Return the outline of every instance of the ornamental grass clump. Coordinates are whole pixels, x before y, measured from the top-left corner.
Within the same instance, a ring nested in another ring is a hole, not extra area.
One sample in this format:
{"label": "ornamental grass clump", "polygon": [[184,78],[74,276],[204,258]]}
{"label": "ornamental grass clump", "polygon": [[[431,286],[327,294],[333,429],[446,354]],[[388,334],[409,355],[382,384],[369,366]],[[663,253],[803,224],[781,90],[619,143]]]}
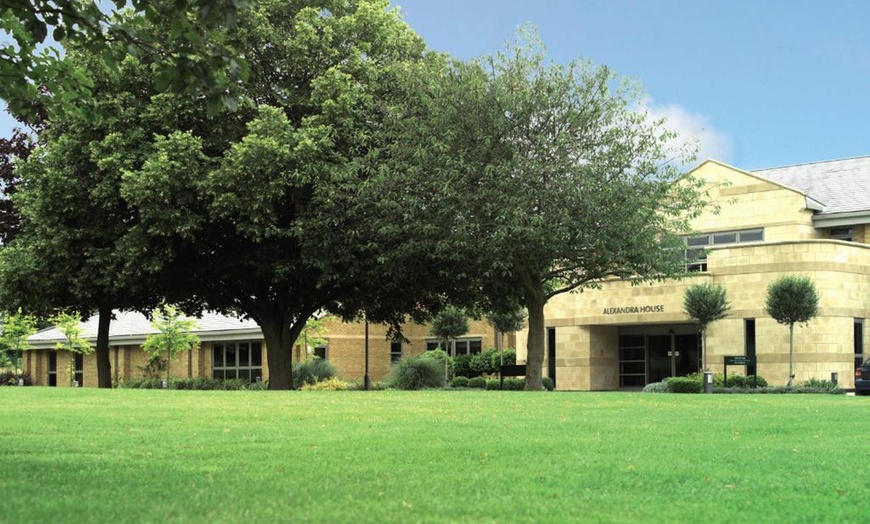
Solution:
{"label": "ornamental grass clump", "polygon": [[388,387],[404,390],[417,390],[427,388],[443,388],[445,384],[444,371],[444,364],[436,359],[420,356],[403,358],[393,367],[386,381]]}
{"label": "ornamental grass clump", "polygon": [[306,385],[314,384],[335,377],[337,373],[335,366],[328,361],[322,359],[317,357],[313,357],[304,361],[295,364],[292,371],[293,381],[294,387],[298,389]]}

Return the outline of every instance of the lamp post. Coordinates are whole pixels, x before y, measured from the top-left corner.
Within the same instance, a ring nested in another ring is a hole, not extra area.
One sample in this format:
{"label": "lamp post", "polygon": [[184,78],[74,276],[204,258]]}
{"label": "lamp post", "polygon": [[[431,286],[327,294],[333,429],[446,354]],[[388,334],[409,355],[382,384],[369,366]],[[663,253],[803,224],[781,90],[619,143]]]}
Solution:
{"label": "lamp post", "polygon": [[369,392],[370,388],[369,359],[369,323],[366,317],[365,322],[365,363],[364,386],[364,390]]}

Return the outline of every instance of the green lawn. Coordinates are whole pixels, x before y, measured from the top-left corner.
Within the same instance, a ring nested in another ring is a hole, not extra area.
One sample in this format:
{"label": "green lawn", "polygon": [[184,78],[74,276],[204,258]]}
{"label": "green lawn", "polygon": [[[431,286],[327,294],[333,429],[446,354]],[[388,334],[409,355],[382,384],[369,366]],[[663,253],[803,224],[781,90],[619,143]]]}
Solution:
{"label": "green lawn", "polygon": [[0,387],[0,522],[404,522],[867,522],[867,462],[870,404],[869,398],[819,395],[721,396],[620,393],[539,393],[473,391],[381,392],[210,392],[26,388]]}

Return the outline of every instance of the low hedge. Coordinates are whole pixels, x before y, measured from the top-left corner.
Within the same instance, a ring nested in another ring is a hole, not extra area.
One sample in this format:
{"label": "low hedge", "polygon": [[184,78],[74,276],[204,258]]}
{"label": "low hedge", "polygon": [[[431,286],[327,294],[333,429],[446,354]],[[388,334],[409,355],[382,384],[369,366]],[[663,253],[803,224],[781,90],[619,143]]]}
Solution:
{"label": "low hedge", "polygon": [[835,394],[840,395],[845,394],[845,390],[841,388],[809,387],[800,386],[794,387],[780,386],[774,387],[744,388],[714,388],[713,392],[717,394]]}
{"label": "low hedge", "polygon": [[469,379],[464,376],[456,376],[451,380],[450,385],[451,388],[464,388],[468,387]]}
{"label": "low hedge", "polygon": [[690,393],[694,394],[701,393],[703,389],[701,381],[699,381],[692,377],[671,377],[664,380],[670,391],[674,393]]}
{"label": "low hedge", "polygon": [[[168,389],[181,390],[263,390],[267,389],[267,383],[263,382],[258,383],[256,382],[252,383],[244,379],[225,379],[225,380],[203,377],[197,378],[171,379],[168,384]],[[141,378],[139,379],[129,379],[119,384],[119,387],[133,389],[162,389],[162,383],[164,379],[158,378]]]}

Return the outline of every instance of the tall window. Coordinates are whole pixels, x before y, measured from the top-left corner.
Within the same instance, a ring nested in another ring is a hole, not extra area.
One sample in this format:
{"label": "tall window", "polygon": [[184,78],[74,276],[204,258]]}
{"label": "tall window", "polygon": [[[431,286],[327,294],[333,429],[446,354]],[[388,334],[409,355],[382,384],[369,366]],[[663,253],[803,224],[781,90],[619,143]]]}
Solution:
{"label": "tall window", "polygon": [[739,243],[760,242],[764,240],[764,228],[760,229],[751,229],[707,234],[688,237],[685,239],[686,245],[685,253],[686,261],[686,272],[702,272],[707,271],[707,247],[717,245],[723,245]]}
{"label": "tall window", "polygon": [[317,346],[313,348],[313,356],[319,358],[323,360],[328,360],[328,346]]}
{"label": "tall window", "polygon": [[[755,318],[744,319],[744,346],[745,356],[750,357],[756,357],[756,331]],[[747,365],[746,372],[747,375],[756,375],[756,365]]]}
{"label": "tall window", "polygon": [[213,377],[217,379],[241,379],[253,382],[262,377],[262,344],[258,342],[224,342],[213,344]]}
{"label": "tall window", "polygon": [[49,359],[48,366],[48,386],[53,387],[57,386],[57,351],[49,351],[48,355]]}
{"label": "tall window", "polygon": [[402,341],[392,341],[390,348],[390,357],[391,363],[398,362],[402,357]]}
{"label": "tall window", "polygon": [[864,353],[864,342],[863,327],[864,319],[854,319],[853,327],[853,331],[855,362],[855,367],[857,368],[861,366],[865,358]]}
{"label": "tall window", "polygon": [[80,353],[74,353],[74,379],[79,387],[84,387],[83,376],[83,355]]}

